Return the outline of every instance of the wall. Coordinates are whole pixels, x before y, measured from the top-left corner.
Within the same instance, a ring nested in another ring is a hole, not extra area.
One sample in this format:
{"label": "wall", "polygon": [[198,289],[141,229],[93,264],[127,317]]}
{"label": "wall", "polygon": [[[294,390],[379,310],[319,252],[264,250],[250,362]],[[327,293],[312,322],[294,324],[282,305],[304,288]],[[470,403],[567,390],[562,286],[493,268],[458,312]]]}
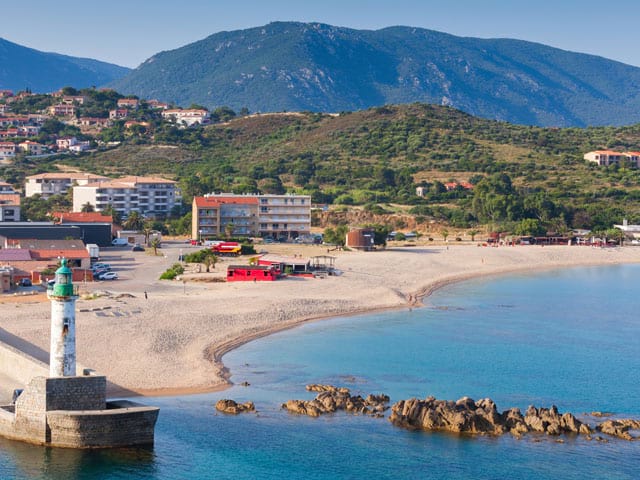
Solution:
{"label": "wall", "polygon": [[15,380],[19,384],[24,385],[28,384],[33,377],[40,376],[47,376],[49,371],[49,365],[38,360],[15,348],[0,341],[0,372],[4,375]]}

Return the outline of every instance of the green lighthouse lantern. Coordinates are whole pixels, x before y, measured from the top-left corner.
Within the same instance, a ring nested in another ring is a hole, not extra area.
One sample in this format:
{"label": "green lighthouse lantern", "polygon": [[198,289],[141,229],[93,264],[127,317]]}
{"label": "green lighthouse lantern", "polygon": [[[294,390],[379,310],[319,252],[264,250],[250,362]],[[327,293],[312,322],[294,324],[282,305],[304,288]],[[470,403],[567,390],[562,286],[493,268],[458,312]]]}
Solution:
{"label": "green lighthouse lantern", "polygon": [[69,297],[74,295],[74,288],[72,282],[72,270],[68,268],[66,259],[62,259],[60,268],[55,272],[55,282],[53,288],[53,296],[60,297]]}

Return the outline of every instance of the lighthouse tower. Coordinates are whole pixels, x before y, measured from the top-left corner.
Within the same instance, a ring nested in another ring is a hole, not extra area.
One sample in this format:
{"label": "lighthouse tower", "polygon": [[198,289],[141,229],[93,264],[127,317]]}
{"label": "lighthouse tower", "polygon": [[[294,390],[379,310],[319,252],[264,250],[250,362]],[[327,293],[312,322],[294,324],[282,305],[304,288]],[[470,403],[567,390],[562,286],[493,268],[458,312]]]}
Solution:
{"label": "lighthouse tower", "polygon": [[75,303],[78,297],[75,293],[72,281],[72,271],[67,266],[67,259],[62,259],[60,268],[55,273],[55,284],[47,290],[48,297],[51,302],[51,328],[50,351],[50,377],[76,376],[75,316]]}

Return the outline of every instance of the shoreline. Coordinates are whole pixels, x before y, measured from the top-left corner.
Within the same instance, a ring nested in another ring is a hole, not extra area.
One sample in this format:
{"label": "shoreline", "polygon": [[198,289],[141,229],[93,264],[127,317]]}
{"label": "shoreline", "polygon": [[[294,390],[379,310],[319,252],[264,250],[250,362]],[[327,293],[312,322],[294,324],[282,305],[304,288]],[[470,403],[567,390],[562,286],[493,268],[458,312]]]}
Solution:
{"label": "shoreline", "polygon": [[[224,355],[250,342],[284,331],[293,329],[306,324],[329,319],[346,318],[351,316],[371,314],[387,311],[397,311],[408,308],[423,308],[427,306],[425,300],[441,289],[454,284],[476,279],[487,279],[521,273],[529,270],[531,274],[568,268],[582,268],[612,266],[608,263],[589,263],[579,263],[568,266],[539,266],[532,269],[528,266],[518,267],[487,273],[467,274],[451,278],[436,280],[407,296],[407,304],[402,306],[375,308],[349,312],[337,315],[322,315],[315,317],[298,319],[290,324],[282,325],[254,333],[240,336],[221,345],[209,345],[210,361],[220,370],[223,381],[219,386],[207,391],[212,392],[223,391],[235,385],[230,379],[232,374],[229,368],[224,365],[223,359]],[[640,263],[640,259],[636,262],[620,263],[616,265]],[[200,391],[194,391],[190,393],[207,393]]]}
{"label": "shoreline", "polygon": [[[182,282],[157,282],[142,284],[134,276],[129,283],[109,284],[119,289],[108,296],[89,300],[80,300],[77,327],[79,362],[107,376],[113,387],[110,394],[157,396],[196,394],[225,390],[234,384],[229,380],[232,374],[223,362],[225,354],[251,341],[308,323],[334,318],[429,306],[426,299],[445,286],[473,279],[559,269],[640,263],[640,248],[629,247],[601,249],[573,246],[480,247],[465,245],[446,247],[423,245],[409,248],[391,248],[376,252],[337,252],[336,265],[343,274],[322,279],[286,279],[278,282],[188,283],[186,290]],[[0,329],[21,342],[25,348],[43,355],[48,351],[49,305],[45,302],[40,304],[0,302]],[[299,253],[301,246],[292,245],[280,253]],[[308,248],[305,255],[323,254],[325,250]],[[215,271],[221,276],[227,266],[223,263]],[[172,261],[166,257],[149,260],[159,263]],[[141,293],[149,291],[148,301]]]}

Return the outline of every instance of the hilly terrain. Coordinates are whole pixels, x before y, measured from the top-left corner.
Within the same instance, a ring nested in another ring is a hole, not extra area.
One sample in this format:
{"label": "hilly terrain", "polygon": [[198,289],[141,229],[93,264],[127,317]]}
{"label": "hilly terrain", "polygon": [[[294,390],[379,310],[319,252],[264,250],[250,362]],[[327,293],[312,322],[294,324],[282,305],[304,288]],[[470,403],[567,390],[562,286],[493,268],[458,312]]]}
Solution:
{"label": "hilly terrain", "polygon": [[[583,153],[599,148],[640,151],[640,125],[624,127],[572,128],[559,129],[516,125],[473,117],[449,107],[420,104],[381,107],[337,115],[306,113],[276,113],[245,116],[203,128],[180,129],[170,125],[156,125],[150,138],[130,132],[120,147],[99,152],[40,160],[26,159],[4,169],[6,181],[19,185],[26,174],[70,168],[108,175],[160,175],[178,180],[187,207],[193,196],[213,192],[264,193],[303,192],[311,195],[314,203],[333,204],[332,209],[357,209],[377,216],[399,211],[411,215],[418,223],[443,222],[461,229],[485,224],[510,228],[522,221],[555,231],[577,228],[607,229],[624,218],[640,224],[640,170],[626,167],[599,167],[583,161]],[[448,182],[470,182],[474,189],[445,189]],[[425,186],[425,197],[416,196],[416,186]]]}
{"label": "hilly terrain", "polygon": [[195,43],[155,55],[124,77],[109,85],[123,93],[155,98],[185,106],[195,103],[212,108],[225,105],[237,110],[245,107],[254,112],[310,111],[319,112],[355,111],[381,105],[420,102],[451,106],[476,116],[528,125],[551,126],[623,125],[640,122],[640,68],[590,55],[575,53],[521,40],[467,38],[413,27],[392,27],[374,31],[349,29],[314,23],[275,22],[261,27],[215,34]]}
{"label": "hilly terrain", "polygon": [[125,75],[130,69],[112,64],[90,59],[67,56],[54,53],[48,53],[25,47],[0,38],[0,89],[6,89],[17,91],[28,89],[34,92],[46,93],[55,91],[65,86],[71,86],[79,88],[104,85]]}

